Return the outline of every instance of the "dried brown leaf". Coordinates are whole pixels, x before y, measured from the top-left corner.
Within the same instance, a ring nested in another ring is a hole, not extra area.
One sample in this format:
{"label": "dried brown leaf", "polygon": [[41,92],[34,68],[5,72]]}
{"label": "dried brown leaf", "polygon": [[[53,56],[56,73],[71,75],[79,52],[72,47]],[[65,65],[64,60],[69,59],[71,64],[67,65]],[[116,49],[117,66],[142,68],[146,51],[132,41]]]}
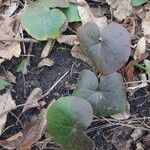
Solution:
{"label": "dried brown leaf", "polygon": [[22,131],[15,135],[5,140],[1,140],[0,142],[0,146],[2,146],[2,147],[10,150],[14,149],[25,150],[30,149],[32,145],[38,141],[41,137],[44,130],[45,130],[46,122],[46,112],[44,109],[39,116],[38,117],[38,118],[31,122],[26,124]]}
{"label": "dried brown leaf", "polygon": [[77,38],[77,35],[63,35],[56,40],[60,43],[64,43],[72,46],[78,44],[76,43],[80,43],[79,42]]}
{"label": "dried brown leaf", "polygon": [[145,55],[146,47],[146,38],[145,37],[141,37],[138,42],[137,45],[136,50],[134,55],[134,59],[137,60],[142,60]]}
{"label": "dried brown leaf", "polygon": [[106,0],[106,1],[110,6],[113,11],[113,13],[114,17],[120,21],[121,21],[132,14],[133,13],[132,11],[131,0]]}
{"label": "dried brown leaf", "polygon": [[24,112],[29,109],[36,107],[39,107],[41,105],[37,102],[42,98],[42,90],[39,88],[35,88],[31,93],[28,98],[26,102],[22,112]]}
{"label": "dried brown leaf", "polygon": [[146,13],[146,17],[143,19],[142,24],[142,28],[145,36],[146,35],[150,35],[150,10]]}
{"label": "dried brown leaf", "polygon": [[39,64],[38,63],[38,67],[48,66],[49,67],[53,65],[54,63],[55,62],[51,59],[47,58],[43,58]]}
{"label": "dried brown leaf", "polygon": [[[9,39],[19,37],[18,28],[19,28],[18,24],[18,20],[17,17],[7,17],[1,20],[0,21],[0,41],[4,39],[6,40]],[[8,41],[2,41],[4,42],[0,42],[0,57],[5,58],[3,59],[8,59],[10,60],[13,56],[18,57],[19,57],[19,56],[21,52],[20,43],[14,42],[13,43]]]}
{"label": "dried brown leaf", "polygon": [[[16,104],[15,103],[12,99],[12,97],[10,91],[11,90],[7,90],[7,92],[2,95],[0,95],[0,115],[9,110],[15,108]],[[1,117],[0,120],[0,134],[1,134],[4,128],[7,117],[7,113]]]}
{"label": "dried brown leaf", "polygon": [[88,4],[85,0],[77,0],[78,3],[83,3],[86,5],[78,5],[79,17],[80,15],[81,21],[83,25],[88,22],[93,22],[97,24],[99,26],[100,30],[104,28],[107,24],[107,18],[104,16],[102,16],[98,18],[95,17],[90,8]]}

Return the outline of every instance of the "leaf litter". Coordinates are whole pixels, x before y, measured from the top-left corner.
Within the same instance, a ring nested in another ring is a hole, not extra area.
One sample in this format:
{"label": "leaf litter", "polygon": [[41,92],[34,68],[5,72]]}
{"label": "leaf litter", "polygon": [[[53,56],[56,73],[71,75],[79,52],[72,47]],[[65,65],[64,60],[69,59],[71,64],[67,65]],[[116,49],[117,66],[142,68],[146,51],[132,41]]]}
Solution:
{"label": "leaf litter", "polygon": [[[136,71],[136,66],[132,64],[130,72],[132,77],[128,80],[127,76],[124,76],[124,80],[127,80],[126,90],[133,94],[138,90],[144,88],[146,89],[149,85],[150,81],[149,65],[150,67],[149,54],[150,28],[149,24],[150,16],[150,5],[146,0],[139,4],[139,0],[112,0],[114,1],[106,0],[106,1],[110,8],[109,16],[105,14],[97,18],[91,10],[91,8],[88,3],[84,0],[74,0],[70,2],[77,4],[78,9],[80,18],[83,25],[89,22],[94,22],[102,31],[111,21],[118,22],[121,24],[127,29],[130,34],[131,38],[132,56],[132,60],[138,60],[138,64],[142,64],[146,69],[141,71],[137,76]],[[12,1],[6,0],[4,1],[0,1],[0,7],[6,7],[0,13],[1,16],[0,21],[0,64],[4,65],[3,62],[11,61],[14,57],[21,57],[21,49],[20,42],[16,42],[15,39],[20,38],[20,20],[15,14],[16,9],[18,9],[19,3],[15,0]],[[40,115],[34,120],[26,124],[22,130],[16,134],[4,140],[0,140],[0,145],[5,148],[10,149],[20,148],[24,150],[32,147],[31,145],[35,143],[39,140],[41,136],[44,132],[45,126],[45,118],[44,113],[40,119]],[[68,35],[62,35],[56,40],[60,43],[65,43],[68,45],[72,46],[71,52],[72,56],[83,61],[92,66],[93,64],[86,55],[82,52],[78,37],[75,30],[74,34]],[[42,90],[36,87],[32,89],[32,91],[24,104],[22,112],[27,113],[25,112],[33,108],[37,108],[41,107],[39,100],[42,95]],[[41,62],[38,63],[38,67],[43,69],[44,66],[55,67],[53,60],[49,56],[54,45],[47,44],[41,56]],[[4,90],[12,86],[11,82],[18,84],[17,76],[12,71],[6,70],[5,74],[0,80],[0,86],[2,90]],[[8,109],[5,105],[5,111],[10,110],[16,107],[16,105],[12,99],[9,89],[3,94],[1,95],[2,103],[8,104]],[[131,145],[131,140],[126,140],[120,143],[116,135],[112,142],[106,135],[107,140],[111,141],[115,147],[120,149],[123,145],[127,149],[129,149]],[[123,112],[125,113],[113,116],[116,120],[123,119],[130,121],[128,111]],[[27,65],[26,61],[18,67],[17,72],[21,72],[25,75],[28,75],[27,69]],[[6,113],[0,120],[2,119],[0,127],[0,131],[3,132],[7,117]],[[137,148],[144,145],[140,142],[136,144]],[[102,4],[101,0],[96,0],[95,4]],[[148,142],[144,139],[145,148]],[[6,103],[6,97],[10,99]],[[77,22],[76,27],[78,28],[79,24]],[[138,7],[134,7],[134,5],[139,5]],[[126,63],[130,64],[130,60]],[[15,40],[12,43],[11,39]],[[121,69],[121,73],[124,74],[124,73]],[[147,134],[144,138],[149,136]],[[98,11],[97,7],[95,11]],[[122,133],[121,129],[120,131],[121,135]],[[133,83],[128,83],[128,81],[131,82]],[[43,114],[43,110],[39,110],[42,111]],[[132,113],[131,118],[132,120]]]}

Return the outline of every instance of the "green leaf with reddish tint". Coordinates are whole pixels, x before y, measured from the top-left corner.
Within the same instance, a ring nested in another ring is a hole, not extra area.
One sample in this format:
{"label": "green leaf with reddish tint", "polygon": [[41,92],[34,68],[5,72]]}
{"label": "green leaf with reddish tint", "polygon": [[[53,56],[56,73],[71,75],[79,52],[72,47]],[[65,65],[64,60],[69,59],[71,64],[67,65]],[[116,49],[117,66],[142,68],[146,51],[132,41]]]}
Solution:
{"label": "green leaf with reddish tint", "polygon": [[98,116],[99,117],[103,116],[106,117],[123,112],[126,110],[127,103],[125,87],[124,86],[123,79],[121,75],[121,74],[115,72],[112,74],[104,76],[101,76],[100,81],[100,83],[98,80],[95,74],[92,72],[88,70],[83,70],[80,74],[78,79],[78,83],[76,88],[73,93],[73,96],[76,96],[87,100],[92,106],[94,111],[94,115]]}
{"label": "green leaf with reddish tint", "polygon": [[93,22],[89,22],[82,26],[80,28],[78,31],[78,35],[82,50],[91,60],[97,69],[99,73],[105,75],[113,73],[115,71],[120,69],[127,62],[130,55],[131,48],[130,47],[130,36],[126,29],[122,26],[121,25],[116,23],[112,23],[107,26],[100,32],[100,30],[98,26],[94,23]]}
{"label": "green leaf with reddish tint", "polygon": [[65,8],[61,9],[63,13],[64,13],[66,17],[68,22],[79,22],[81,20],[79,14],[78,10],[77,5],[73,4],[70,4],[68,8]]}
{"label": "green leaf with reddish tint", "polygon": [[147,0],[131,0],[132,7],[133,6],[139,6],[149,1]]}
{"label": "green leaf with reddish tint", "polygon": [[34,2],[27,6],[26,9],[22,12],[21,17],[21,23],[23,27],[28,33],[29,34],[34,38],[42,41],[47,40],[51,38],[54,39],[58,38],[61,34],[61,29],[63,26],[66,20],[66,18],[62,11],[58,9],[51,9],[51,10],[46,6],[45,6],[38,2]]}
{"label": "green leaf with reddish tint", "polygon": [[76,97],[71,96],[67,97],[64,97],[60,98],[53,104],[48,107],[47,114],[47,124],[48,132],[51,138],[59,145],[64,149],[67,150],[94,150],[94,146],[95,147],[93,143],[84,132],[89,126],[91,124],[93,117],[93,111],[91,106],[86,100]]}

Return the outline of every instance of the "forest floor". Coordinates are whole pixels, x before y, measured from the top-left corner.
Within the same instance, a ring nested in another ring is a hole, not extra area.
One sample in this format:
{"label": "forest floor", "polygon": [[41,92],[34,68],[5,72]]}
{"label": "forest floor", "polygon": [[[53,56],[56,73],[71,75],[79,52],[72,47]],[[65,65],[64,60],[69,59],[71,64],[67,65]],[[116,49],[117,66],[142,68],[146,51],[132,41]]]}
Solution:
{"label": "forest floor", "polygon": [[[0,51],[0,61],[4,61],[0,63],[0,76],[10,82],[12,86],[8,89],[2,89],[0,92],[1,96],[11,91],[12,100],[13,99],[17,108],[7,113],[7,117],[5,120],[4,126],[0,134],[0,149],[18,148],[16,142],[21,131],[28,132],[23,129],[28,125],[30,126],[32,122],[40,113],[42,109],[47,107],[54,99],[56,100],[62,96],[67,96],[71,94],[77,82],[78,74],[84,69],[88,69],[93,70],[93,67],[83,61],[72,56],[71,52],[72,50],[72,46],[57,42],[53,45],[52,50],[47,57],[52,61],[52,65],[38,67],[38,66],[42,59],[41,54],[47,42],[37,42],[33,41],[26,42],[20,41],[18,42],[21,46],[21,52],[18,57],[13,57],[9,60],[5,59],[1,55],[1,48]],[[93,122],[86,132],[88,136],[92,139],[99,150],[150,150],[150,88],[148,80],[149,80],[147,72],[138,65],[129,67],[130,62],[134,59],[134,52],[128,62],[120,71],[125,76],[124,79],[125,83],[131,82],[130,87],[126,83],[127,97],[130,107],[130,117],[127,119],[119,121],[112,118],[101,118],[97,121]],[[150,4],[147,3],[135,9],[133,14],[129,16],[135,21],[135,36],[132,40],[133,51],[137,50],[135,46],[138,42],[140,38],[144,36],[141,26],[139,30],[137,25],[141,25],[143,19],[140,13],[145,13],[149,10],[150,12]],[[89,5],[94,14],[98,15],[102,13],[105,16],[110,20],[124,24],[124,21],[118,21],[115,17],[112,19],[113,10],[109,4],[103,1],[99,2],[87,0]],[[29,96],[36,87],[42,89],[43,93],[47,92],[59,79],[59,81],[46,97],[39,101],[39,106],[32,108],[28,108],[24,113],[22,110]],[[31,140],[36,141],[31,147],[34,149],[52,150],[59,149],[49,138],[46,130],[40,134],[40,138],[37,142],[34,136]],[[30,61],[30,65],[27,66],[27,71],[24,75],[22,72],[17,71],[18,65],[26,58]],[[23,7],[24,2],[23,0],[17,5],[16,9],[10,17],[17,14]],[[149,55],[145,55],[138,63],[143,65],[145,59],[149,59]],[[66,35],[70,34],[70,35],[74,34],[72,31],[72,26],[64,32]],[[4,11],[4,5],[0,0],[0,13]],[[32,38],[25,32],[23,32],[23,38]],[[0,30],[3,30],[2,21],[0,18]],[[0,34],[0,46],[4,41]],[[144,49],[150,49],[148,44]],[[5,5],[12,5],[7,1]],[[145,81],[141,76],[148,78]],[[3,119],[5,118],[0,117],[0,123]],[[143,52],[138,54],[143,56]],[[143,12],[146,7],[147,11]],[[145,50],[144,54],[147,54],[146,50]],[[61,78],[64,74],[66,75],[62,78]],[[8,141],[12,141],[9,144]]]}

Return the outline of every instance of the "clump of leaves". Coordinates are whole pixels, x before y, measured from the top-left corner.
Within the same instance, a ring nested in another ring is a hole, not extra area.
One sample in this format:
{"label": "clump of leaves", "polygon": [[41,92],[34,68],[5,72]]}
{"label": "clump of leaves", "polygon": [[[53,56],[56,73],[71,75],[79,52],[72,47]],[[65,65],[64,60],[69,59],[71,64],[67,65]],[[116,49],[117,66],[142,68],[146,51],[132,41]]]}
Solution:
{"label": "clump of leaves", "polygon": [[93,111],[91,105],[85,100],[78,97],[68,96],[69,97],[64,97],[60,98],[53,104],[48,108],[47,117],[47,125],[48,131],[50,135],[57,144],[58,144],[66,150],[94,150],[94,145],[92,141],[84,132],[86,128],[88,128],[92,121],[93,117]]}
{"label": "clump of leaves", "polygon": [[115,72],[109,75],[104,76],[100,77],[100,81],[98,81],[98,79],[96,75],[92,72],[88,70],[83,70],[80,74],[78,79],[78,83],[76,88],[73,93],[73,96],[76,96],[87,100],[92,106],[94,111],[94,115],[100,117],[102,116],[107,117],[115,114],[124,112],[126,108],[126,104],[127,102],[125,89],[123,81],[123,79],[120,73]]}
{"label": "clump of leaves", "polygon": [[73,22],[80,21],[80,18],[77,10],[77,6],[68,2],[68,0],[37,0],[39,1],[32,2],[28,5],[22,13],[21,18],[21,23],[23,27],[28,33],[29,34],[36,39],[42,41],[50,39],[56,39],[60,36],[62,32],[66,30],[67,26],[66,27],[66,22]]}
{"label": "clump of leaves", "polygon": [[78,33],[79,40],[83,51],[91,60],[97,69],[99,73],[104,75],[113,73],[115,71],[119,69],[127,62],[130,55],[131,48],[130,47],[130,36],[126,29],[122,26],[121,25],[116,23],[112,23],[107,26],[101,31],[100,30],[98,26],[94,23],[93,22],[89,22],[79,28]]}

